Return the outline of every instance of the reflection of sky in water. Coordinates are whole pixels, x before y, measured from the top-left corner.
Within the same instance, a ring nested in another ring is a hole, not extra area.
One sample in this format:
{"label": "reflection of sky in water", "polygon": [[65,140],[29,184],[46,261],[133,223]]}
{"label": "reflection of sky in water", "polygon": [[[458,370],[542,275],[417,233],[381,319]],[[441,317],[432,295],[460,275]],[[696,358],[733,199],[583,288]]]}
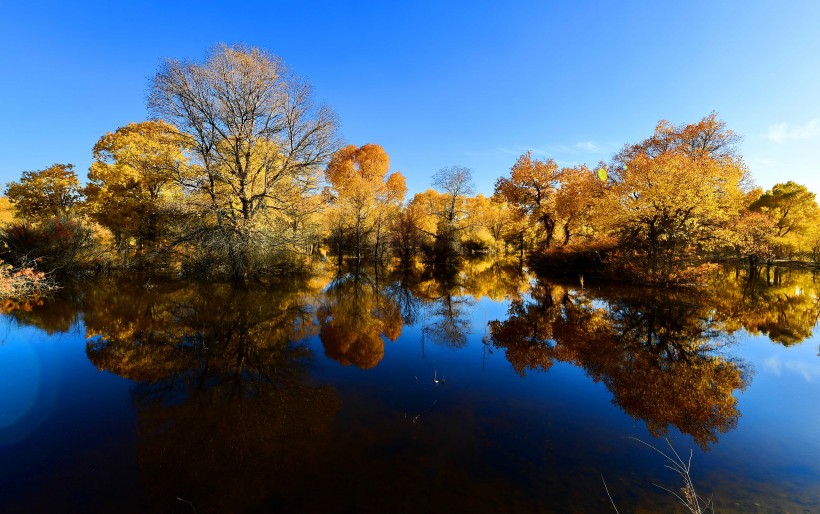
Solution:
{"label": "reflection of sky in water", "polygon": [[764,370],[773,374],[779,376],[785,373],[790,373],[798,375],[808,382],[812,382],[820,376],[820,363],[811,363],[803,361],[789,360],[785,360],[776,356],[771,356],[764,360]]}
{"label": "reflection of sky in water", "polygon": [[30,346],[22,344],[13,343],[0,347],[0,387],[0,391],[13,392],[13,394],[6,394],[0,395],[0,433],[8,431],[24,417],[35,403],[40,383],[40,365],[38,357]]}
{"label": "reflection of sky in water", "polygon": [[24,440],[33,432],[38,429],[53,412],[58,390],[53,385],[58,383],[62,374],[57,360],[50,347],[60,336],[50,337],[34,327],[17,327],[13,322],[7,321],[6,326],[8,331],[0,347],[0,446],[14,444]]}
{"label": "reflection of sky in water", "polygon": [[743,355],[753,363],[759,376],[764,374],[784,380],[793,380],[798,379],[802,382],[817,383],[820,379],[820,358],[817,354],[817,346],[820,339],[817,334],[819,327],[815,327],[813,336],[800,343],[787,347],[777,344],[773,344],[764,336],[752,336],[741,331],[738,339],[742,341]]}

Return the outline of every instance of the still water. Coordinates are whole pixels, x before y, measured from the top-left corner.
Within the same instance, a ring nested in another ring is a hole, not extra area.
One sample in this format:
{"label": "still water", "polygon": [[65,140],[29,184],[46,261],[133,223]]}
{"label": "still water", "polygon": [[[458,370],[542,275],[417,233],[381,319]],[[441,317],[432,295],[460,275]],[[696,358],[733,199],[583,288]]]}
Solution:
{"label": "still water", "polygon": [[692,450],[692,473],[698,493],[713,498],[718,512],[820,512],[820,276],[805,271],[765,269],[755,274],[727,269],[716,273],[711,286],[701,291],[651,290],[534,276],[510,263],[472,262],[456,277],[437,279],[421,272],[342,274],[327,269],[311,279],[253,287],[158,282],[142,279],[103,281],[36,304],[5,304],[0,339],[0,512],[613,512],[602,478],[621,512],[683,512],[673,496],[653,484],[677,491],[682,484],[659,455],[631,437],[664,448],[666,437],[685,459]]}

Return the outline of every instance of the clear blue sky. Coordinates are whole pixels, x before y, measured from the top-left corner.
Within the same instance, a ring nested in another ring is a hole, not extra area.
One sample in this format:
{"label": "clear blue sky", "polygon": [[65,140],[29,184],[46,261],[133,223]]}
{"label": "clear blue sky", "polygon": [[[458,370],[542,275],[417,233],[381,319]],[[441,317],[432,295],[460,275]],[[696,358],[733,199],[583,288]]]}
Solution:
{"label": "clear blue sky", "polygon": [[0,0],[0,181],[16,180],[23,170],[41,169],[55,162],[72,162],[85,177],[94,143],[104,133],[146,117],[145,99],[148,80],[164,57],[199,59],[217,42],[251,44],[279,55],[314,85],[317,97],[331,105],[341,117],[343,138],[351,144],[379,143],[389,152],[393,169],[405,172],[411,192],[426,189],[435,170],[455,163],[473,168],[478,192],[491,193],[495,178],[506,174],[518,155],[528,149],[566,164],[605,161],[623,144],[646,138],[661,118],[676,123],[695,122],[714,109],[744,140],[742,152],[759,185],[766,187],[791,178],[820,194],[820,1],[777,2],[717,1],[699,2],[565,2],[387,2],[204,2],[45,2]]}

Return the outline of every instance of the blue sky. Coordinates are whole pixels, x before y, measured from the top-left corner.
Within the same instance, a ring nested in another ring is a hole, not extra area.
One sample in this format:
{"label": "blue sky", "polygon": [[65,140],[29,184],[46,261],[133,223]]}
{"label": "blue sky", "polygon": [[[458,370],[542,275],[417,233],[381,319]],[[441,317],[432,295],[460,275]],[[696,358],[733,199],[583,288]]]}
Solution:
{"label": "blue sky", "polygon": [[605,2],[440,2],[205,2],[31,2],[0,0],[0,181],[16,180],[23,170],[41,169],[55,162],[72,162],[84,177],[91,162],[91,148],[102,134],[146,117],[145,100],[148,81],[164,57],[200,59],[215,42],[247,43],[280,55],[315,87],[317,98],[330,104],[340,116],[342,137],[351,144],[379,143],[388,151],[393,169],[405,173],[411,193],[428,188],[432,174],[441,167],[457,164],[472,167],[478,191],[489,194],[497,177],[506,175],[519,154],[528,149],[566,164],[608,160],[621,145],[648,137],[658,121],[695,122],[713,110],[744,138],[742,152],[759,185],[767,188],[780,181],[795,180],[820,193],[820,2]]}

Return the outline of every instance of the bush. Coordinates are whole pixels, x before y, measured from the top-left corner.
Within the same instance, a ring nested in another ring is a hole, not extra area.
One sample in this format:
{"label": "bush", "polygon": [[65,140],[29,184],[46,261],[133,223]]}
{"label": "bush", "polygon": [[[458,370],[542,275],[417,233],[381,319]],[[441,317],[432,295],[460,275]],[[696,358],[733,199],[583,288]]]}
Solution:
{"label": "bush", "polygon": [[33,262],[39,270],[51,273],[75,273],[99,264],[99,247],[91,230],[75,220],[54,218],[39,224],[16,223],[9,226],[0,233],[0,258],[16,268],[24,268]]}
{"label": "bush", "polygon": [[0,300],[12,300],[17,301],[34,299],[43,294],[52,291],[57,288],[53,278],[40,271],[36,271],[30,267],[14,268],[12,265],[4,263],[0,265]]}

